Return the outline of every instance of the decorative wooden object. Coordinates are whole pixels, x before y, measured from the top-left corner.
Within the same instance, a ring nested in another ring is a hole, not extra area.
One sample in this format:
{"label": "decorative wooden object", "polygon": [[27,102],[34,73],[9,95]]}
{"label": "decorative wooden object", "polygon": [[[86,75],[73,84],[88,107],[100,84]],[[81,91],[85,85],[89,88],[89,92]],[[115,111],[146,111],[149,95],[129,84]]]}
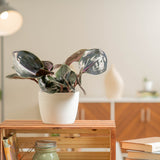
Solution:
{"label": "decorative wooden object", "polygon": [[[1,160],[4,160],[3,155],[2,142],[2,138],[12,133],[16,133],[17,138],[17,142],[22,156],[27,149],[33,148],[36,140],[53,140],[57,142],[57,150],[60,160],[115,160],[115,156],[116,148],[115,150],[116,141],[116,137],[115,122],[110,120],[77,120],[74,124],[68,125],[58,125],[44,124],[40,121],[29,121],[8,120],[3,122],[0,126],[1,144],[0,142],[1,150]],[[23,160],[32,160],[33,153],[35,152],[25,153]],[[85,150],[86,148],[94,150],[93,152]],[[97,151],[101,148],[104,151],[99,152]],[[53,134],[60,134],[57,136],[53,136]]]}

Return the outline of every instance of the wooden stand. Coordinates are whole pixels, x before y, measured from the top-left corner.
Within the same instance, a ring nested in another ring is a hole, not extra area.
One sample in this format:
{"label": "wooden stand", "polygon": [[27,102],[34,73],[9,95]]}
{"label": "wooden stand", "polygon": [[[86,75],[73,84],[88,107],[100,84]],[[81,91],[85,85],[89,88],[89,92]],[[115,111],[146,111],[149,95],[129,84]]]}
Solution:
{"label": "wooden stand", "polygon": [[14,120],[8,120],[3,122],[0,126],[1,144],[0,142],[1,152],[1,160],[4,160],[3,156],[4,158],[2,143],[3,136],[7,136],[11,133],[16,133],[17,139],[17,143],[21,152],[21,156],[25,154],[23,160],[32,160],[32,155],[33,157],[34,152],[24,153],[29,149],[34,147],[35,141],[40,140],[53,140],[57,142],[57,150],[60,160],[115,160],[116,144],[115,126],[115,122],[110,120],[77,120],[74,124],[68,125],[58,125],[44,124],[40,121],[31,121],[25,120],[27,121],[21,120],[22,121]]}

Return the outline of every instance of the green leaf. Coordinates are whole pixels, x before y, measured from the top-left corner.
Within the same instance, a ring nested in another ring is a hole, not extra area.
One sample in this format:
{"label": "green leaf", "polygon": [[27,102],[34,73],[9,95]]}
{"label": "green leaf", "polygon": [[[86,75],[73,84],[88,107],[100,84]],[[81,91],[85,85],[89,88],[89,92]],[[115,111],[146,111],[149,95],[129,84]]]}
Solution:
{"label": "green leaf", "polygon": [[65,84],[61,83],[58,81],[57,80],[57,79],[51,76],[47,75],[45,76],[41,76],[43,77],[38,78],[38,82],[40,87],[44,92],[51,93],[62,92],[66,92],[67,90],[67,86]]}
{"label": "green leaf", "polygon": [[77,78],[78,80],[76,73],[70,69],[67,65],[62,65],[60,69],[57,71],[56,76],[56,80],[57,80],[62,83],[66,85],[69,92],[73,92],[75,91],[75,87],[77,84]]}
{"label": "green leaf", "polygon": [[70,71],[71,73],[71,69],[66,65],[62,65],[58,71],[56,73],[56,78],[59,82],[60,81],[64,80],[64,78]]}
{"label": "green leaf", "polygon": [[42,91],[49,93],[54,93],[59,92],[59,88],[53,81],[49,81],[51,80],[47,77],[49,76],[43,76],[39,78],[38,79],[38,83]]}
{"label": "green leaf", "polygon": [[77,76],[75,72],[73,71],[71,71],[67,76],[66,80],[67,78],[68,80],[72,86],[73,85],[74,85],[77,80]]}

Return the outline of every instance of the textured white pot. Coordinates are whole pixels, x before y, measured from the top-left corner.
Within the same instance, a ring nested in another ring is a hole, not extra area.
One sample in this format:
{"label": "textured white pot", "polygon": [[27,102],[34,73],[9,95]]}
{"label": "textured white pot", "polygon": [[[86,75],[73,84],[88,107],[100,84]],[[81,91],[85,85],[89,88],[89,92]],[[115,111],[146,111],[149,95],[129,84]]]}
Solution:
{"label": "textured white pot", "polygon": [[40,91],[39,94],[39,104],[40,112],[43,123],[60,124],[70,124],[74,123],[77,114],[79,101],[79,92],[71,93],[58,93],[50,94]]}

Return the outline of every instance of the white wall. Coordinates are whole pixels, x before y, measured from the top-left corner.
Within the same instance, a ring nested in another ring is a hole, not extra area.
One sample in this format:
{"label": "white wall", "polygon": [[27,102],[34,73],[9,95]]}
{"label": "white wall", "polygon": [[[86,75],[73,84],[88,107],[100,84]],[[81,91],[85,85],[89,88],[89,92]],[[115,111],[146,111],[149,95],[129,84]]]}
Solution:
{"label": "white wall", "polygon": [[[22,13],[24,20],[24,24],[20,31],[13,35],[5,38],[5,76],[13,72],[11,68],[12,64],[12,60],[11,51],[25,49],[37,54],[42,60],[50,60],[54,63],[60,63],[64,62],[67,56],[82,48],[100,48],[106,52],[108,56],[109,64],[114,64],[124,79],[125,87],[124,96],[134,96],[138,90],[142,88],[142,80],[145,75],[152,80],[156,89],[160,91],[160,76],[159,72],[160,64],[159,62],[160,58],[160,17],[159,19],[160,11],[160,0],[31,0],[10,0],[10,4]],[[39,89],[37,85],[30,81],[12,80],[5,79],[5,115],[6,119],[39,119],[37,93]],[[83,85],[87,92],[87,97],[105,97],[105,87],[104,82],[105,74],[96,77],[88,75],[84,75],[83,80]],[[84,97],[83,93],[80,97]]]}

